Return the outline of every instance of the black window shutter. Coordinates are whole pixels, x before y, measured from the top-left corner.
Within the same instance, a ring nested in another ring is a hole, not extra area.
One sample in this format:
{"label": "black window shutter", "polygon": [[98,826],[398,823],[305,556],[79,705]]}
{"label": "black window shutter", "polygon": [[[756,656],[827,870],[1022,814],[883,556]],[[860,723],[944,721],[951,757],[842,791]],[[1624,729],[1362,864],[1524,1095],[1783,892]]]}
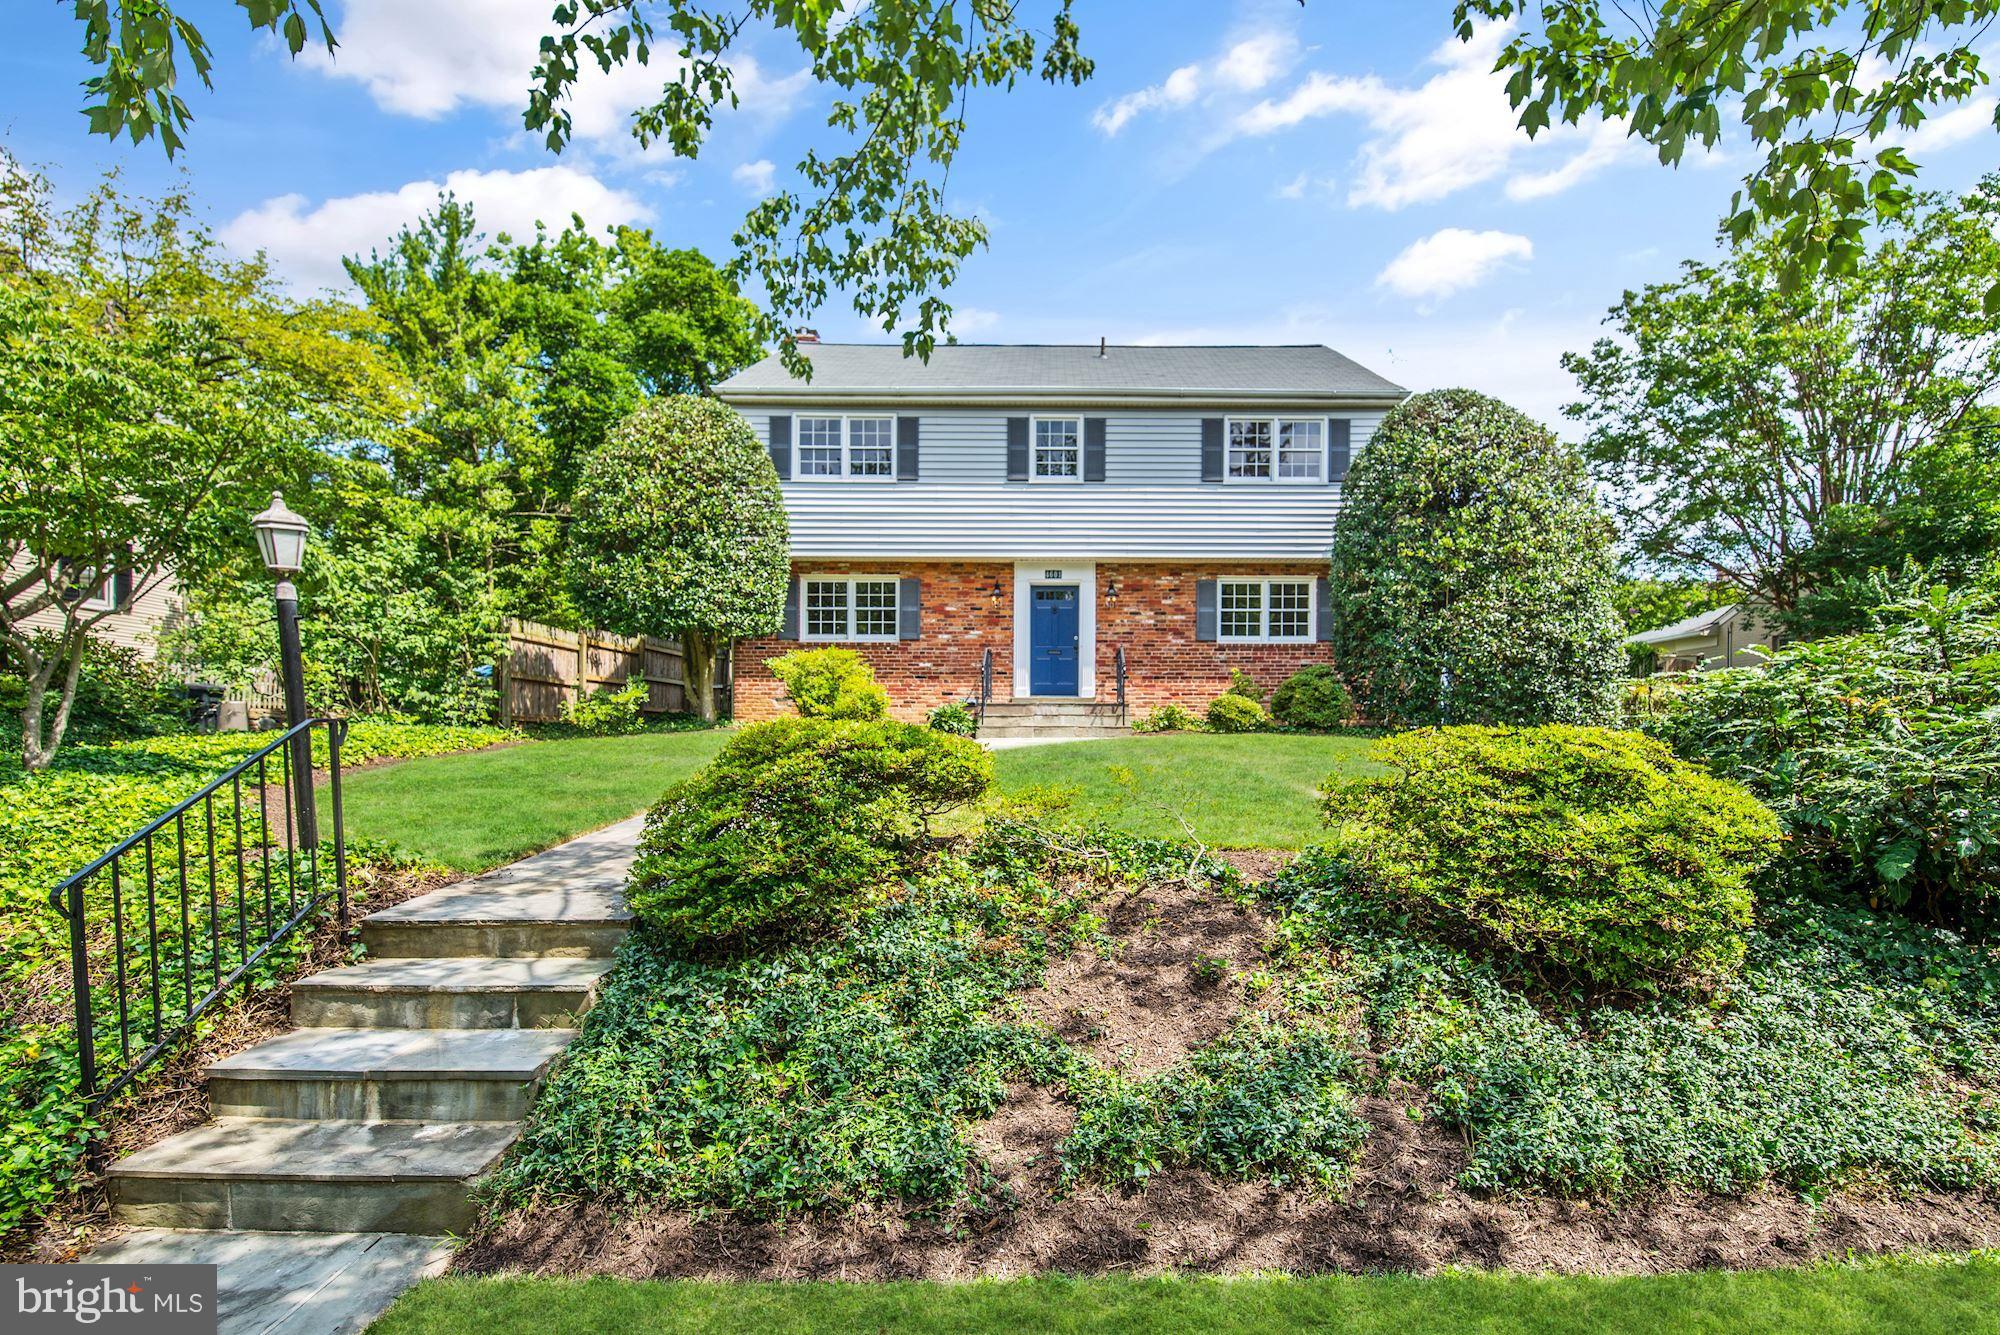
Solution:
{"label": "black window shutter", "polygon": [[790,480],[792,476],[792,417],[788,415],[774,415],[769,418],[768,432],[769,452],[778,476],[781,480]]}
{"label": "black window shutter", "polygon": [[1204,642],[1215,642],[1218,638],[1218,596],[1217,581],[1210,579],[1196,581],[1196,640]]}
{"label": "black window shutter", "polygon": [[1330,578],[1320,576],[1315,583],[1315,605],[1317,628],[1316,639],[1321,642],[1331,642],[1333,638],[1333,611]]}
{"label": "black window shutter", "polygon": [[1085,418],[1084,423],[1083,460],[1083,479],[1088,482],[1103,482],[1106,478],[1106,418]]}
{"label": "black window shutter", "polygon": [[799,640],[801,636],[800,620],[801,610],[801,579],[794,577],[788,585],[780,638],[788,640]]}
{"label": "black window shutter", "polygon": [[1329,483],[1341,483],[1348,473],[1351,455],[1351,421],[1347,419],[1333,419],[1330,423],[1328,478]]}
{"label": "black window shutter", "polygon": [[899,580],[898,609],[898,639],[907,641],[920,638],[921,626],[921,579],[912,577]]}
{"label": "black window shutter", "polygon": [[1029,420],[1025,417],[1011,417],[1006,420],[1006,445],[1007,481],[1027,481],[1029,477]]}
{"label": "black window shutter", "polygon": [[132,597],[134,578],[134,572],[128,569],[119,569],[113,575],[110,582],[109,595],[112,606],[121,611],[128,610]]}
{"label": "black window shutter", "polygon": [[1201,476],[1203,481],[1222,481],[1224,476],[1224,419],[1206,418],[1201,420]]}
{"label": "black window shutter", "polygon": [[914,481],[919,479],[919,455],[920,419],[914,415],[897,418],[897,477],[899,481]]}

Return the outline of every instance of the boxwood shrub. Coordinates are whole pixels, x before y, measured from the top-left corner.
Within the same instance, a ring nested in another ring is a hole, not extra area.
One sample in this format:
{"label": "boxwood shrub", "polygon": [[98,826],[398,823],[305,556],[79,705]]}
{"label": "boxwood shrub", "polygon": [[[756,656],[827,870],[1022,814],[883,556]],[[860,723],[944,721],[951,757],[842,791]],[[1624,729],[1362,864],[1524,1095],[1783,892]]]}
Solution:
{"label": "boxwood shrub", "polygon": [[749,937],[769,929],[812,924],[905,871],[931,818],[981,797],[993,781],[991,758],[977,743],[914,724],[802,718],[756,724],[735,735],[706,769],[668,791],[649,816],[633,876],[631,903],[640,920],[683,942]]}
{"label": "boxwood shrub", "polygon": [[1753,904],[1747,881],[1777,849],[1777,819],[1744,789],[1674,757],[1663,744],[1636,733],[1561,725],[1516,730],[1471,726],[1405,733],[1377,743],[1371,754],[1392,772],[1359,780],[1329,779],[1323,809],[1330,822],[1344,824],[1358,891],[1391,903],[1425,931],[1516,964],[1526,972],[1592,987],[1644,991],[1715,981],[1741,962]]}
{"label": "boxwood shrub", "polygon": [[875,680],[872,668],[855,651],[833,648],[794,651],[766,663],[783,684],[798,714],[803,717],[861,720],[881,719],[887,716],[889,700],[886,692]]}
{"label": "boxwood shrub", "polygon": [[1329,731],[1343,726],[1353,713],[1349,693],[1336,668],[1329,664],[1312,664],[1294,673],[1278,686],[1271,699],[1271,712],[1279,722],[1293,728],[1321,731]]}
{"label": "boxwood shrub", "polygon": [[1208,730],[1217,733],[1245,733],[1261,731],[1270,727],[1271,717],[1258,701],[1241,694],[1225,693],[1210,704],[1206,712],[1205,721]]}

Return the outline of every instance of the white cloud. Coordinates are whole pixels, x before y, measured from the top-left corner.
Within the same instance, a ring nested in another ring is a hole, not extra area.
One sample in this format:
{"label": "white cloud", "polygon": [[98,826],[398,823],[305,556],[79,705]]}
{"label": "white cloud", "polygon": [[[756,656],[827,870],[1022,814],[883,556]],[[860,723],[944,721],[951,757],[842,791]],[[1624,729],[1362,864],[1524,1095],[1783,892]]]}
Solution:
{"label": "white cloud", "polygon": [[[334,54],[308,44],[300,62],[331,77],[359,82],[382,110],[423,119],[438,119],[466,105],[515,113],[525,106],[540,37],[551,30],[549,0],[347,0],[336,27],[341,42]],[[632,110],[651,103],[682,66],[676,51],[662,43],[646,66],[628,63],[602,73],[588,56],[567,101],[578,141],[606,140],[629,134]],[[737,55],[731,61],[743,107],[755,114],[788,115],[811,83],[805,70],[779,80],[768,78],[752,57]]]}
{"label": "white cloud", "polygon": [[950,320],[951,333],[962,336],[973,336],[991,332],[1001,324],[1002,318],[999,312],[975,306],[962,306],[954,308]]}
{"label": "white cloud", "polygon": [[489,238],[503,231],[521,240],[531,236],[538,220],[560,229],[575,212],[593,228],[650,221],[653,211],[629,193],[607,186],[589,174],[569,166],[552,166],[517,172],[463,170],[448,174],[443,181],[421,179],[396,189],[331,198],[315,206],[302,194],[278,196],[233,218],[219,231],[223,242],[238,253],[267,252],[280,279],[301,291],[346,285],[340,258],[385,247],[395,232],[435,206],[440,192],[448,192],[472,206],[478,225]]}
{"label": "white cloud", "polygon": [[1991,135],[1995,128],[1996,99],[1991,96],[1979,96],[1947,112],[1930,115],[1913,130],[1884,136],[1885,143],[1897,144],[1916,155],[1933,153],[1959,145],[1982,135]]}
{"label": "white cloud", "polygon": [[1531,200],[1564,191],[1622,158],[1628,150],[1621,127],[1592,120],[1581,125],[1553,127],[1531,142],[1518,128],[1504,91],[1504,78],[1492,68],[1509,29],[1490,23],[1466,43],[1452,38],[1432,53],[1431,62],[1441,70],[1420,85],[1400,88],[1373,75],[1353,77],[1314,71],[1284,96],[1264,99],[1236,113],[1222,138],[1270,136],[1329,115],[1359,115],[1374,133],[1362,146],[1347,201],[1391,210],[1444,198],[1473,185],[1507,176],[1522,156],[1546,157],[1565,150],[1569,154],[1554,167],[1514,174],[1506,186],[1511,197]]}
{"label": "white cloud", "polygon": [[772,194],[775,181],[775,165],[767,158],[738,165],[731,171],[731,179],[749,193],[762,198]]}
{"label": "white cloud", "polygon": [[1278,185],[1273,193],[1277,198],[1296,201],[1319,195],[1332,194],[1339,184],[1333,177],[1317,177],[1308,171],[1301,171],[1296,176]]}
{"label": "white cloud", "polygon": [[1300,50],[1296,38],[1285,32],[1265,31],[1237,40],[1208,61],[1187,64],[1173,70],[1162,82],[1123,95],[1097,108],[1092,121],[1106,136],[1116,136],[1131,121],[1143,113],[1191,106],[1205,93],[1251,93],[1262,89],[1296,62]]}
{"label": "white cloud", "polygon": [[1475,231],[1459,228],[1445,228],[1408,246],[1378,274],[1376,284],[1404,296],[1433,301],[1480,284],[1510,261],[1527,261],[1533,258],[1533,244],[1527,237],[1495,230]]}

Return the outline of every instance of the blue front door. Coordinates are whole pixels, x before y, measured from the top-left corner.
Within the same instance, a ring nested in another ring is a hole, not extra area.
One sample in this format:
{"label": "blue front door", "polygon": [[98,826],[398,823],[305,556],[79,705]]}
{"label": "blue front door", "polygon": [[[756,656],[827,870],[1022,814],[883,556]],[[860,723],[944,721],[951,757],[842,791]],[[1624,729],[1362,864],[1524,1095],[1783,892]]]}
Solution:
{"label": "blue front door", "polygon": [[1074,585],[1033,587],[1032,594],[1030,649],[1030,693],[1034,695],[1076,696],[1079,688],[1079,588]]}

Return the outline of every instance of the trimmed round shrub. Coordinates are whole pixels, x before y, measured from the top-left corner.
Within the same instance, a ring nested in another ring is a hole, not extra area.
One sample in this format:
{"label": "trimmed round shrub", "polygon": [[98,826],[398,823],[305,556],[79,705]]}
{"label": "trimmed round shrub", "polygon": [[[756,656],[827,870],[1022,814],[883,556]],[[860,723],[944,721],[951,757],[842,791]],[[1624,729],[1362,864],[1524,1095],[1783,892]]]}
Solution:
{"label": "trimmed round shrub", "polygon": [[748,937],[822,921],[908,871],[933,817],[982,797],[993,780],[990,755],[976,743],[913,724],[812,719],[779,719],[742,729],[705,769],[668,791],[649,814],[632,878],[631,905],[639,920],[684,943]]}
{"label": "trimmed round shrub", "polygon": [[1179,704],[1170,703],[1158,707],[1131,723],[1131,730],[1136,733],[1157,733],[1200,730],[1203,725],[1200,717]]}
{"label": "trimmed round shrub", "polygon": [[1712,983],[1741,964],[1752,913],[1749,879],[1774,855],[1780,838],[1776,817],[1744,788],[1676,758],[1664,744],[1635,732],[1555,725],[1521,730],[1473,726],[1405,733],[1379,742],[1370,753],[1392,773],[1356,780],[1328,779],[1323,810],[1329,823],[1343,826],[1356,889],[1442,939],[1498,957],[1539,978],[1555,973],[1594,987],[1644,992]]}
{"label": "trimmed round shrub", "polygon": [[1622,628],[1613,597],[1616,579],[1612,526],[1596,504],[1582,461],[1540,424],[1495,399],[1461,388],[1416,395],[1389,412],[1346,478],[1332,561],[1336,653],[1365,718],[1389,724],[1494,723],[1608,723],[1614,718],[1625,665]]}
{"label": "trimmed round shrub", "polygon": [[887,717],[889,701],[886,691],[876,681],[871,667],[854,650],[830,648],[794,651],[766,664],[783,684],[795,708],[801,717],[855,720],[873,720]]}
{"label": "trimmed round shrub", "polygon": [[1293,728],[1324,731],[1339,728],[1347,722],[1352,712],[1350,696],[1340,674],[1331,664],[1314,664],[1299,670],[1280,684],[1272,696],[1271,712],[1278,721]]}
{"label": "trimmed round shrub", "polygon": [[1204,719],[1208,730],[1217,733],[1244,733],[1260,731],[1270,727],[1271,717],[1258,701],[1241,694],[1226,693],[1210,704]]}
{"label": "trimmed round shrub", "polygon": [[927,717],[927,725],[934,730],[954,736],[972,737],[976,735],[980,723],[973,703],[966,701],[949,701],[932,708]]}

